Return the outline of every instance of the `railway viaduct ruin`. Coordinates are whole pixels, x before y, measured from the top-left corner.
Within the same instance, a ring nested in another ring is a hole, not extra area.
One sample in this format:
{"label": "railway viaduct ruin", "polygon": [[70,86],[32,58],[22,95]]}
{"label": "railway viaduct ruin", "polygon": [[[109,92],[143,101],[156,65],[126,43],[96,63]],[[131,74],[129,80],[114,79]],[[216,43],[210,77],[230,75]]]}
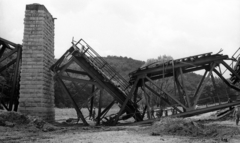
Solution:
{"label": "railway viaduct ruin", "polygon": [[[179,59],[162,62],[157,62],[140,68],[129,74],[130,80],[125,79],[113,68],[88,44],[82,39],[72,43],[72,45],[55,64],[54,61],[54,19],[44,5],[36,4],[31,4],[26,6],[24,25],[24,30],[23,45],[16,44],[2,38],[0,38],[0,103],[7,111],[19,111],[23,113],[41,117],[45,120],[50,121],[54,121],[54,85],[53,76],[72,101],[78,116],[86,126],[87,124],[86,118],[81,111],[82,106],[75,102],[74,97],[83,94],[89,96],[84,103],[89,104],[89,112],[91,115],[93,108],[93,99],[97,96],[99,96],[97,123],[105,119],[112,124],[116,125],[120,119],[134,118],[137,122],[145,121],[146,113],[149,113],[149,102],[150,98],[149,93],[155,96],[160,100],[166,103],[168,107],[176,111],[176,115],[171,113],[171,117],[187,117],[226,108],[240,104],[240,101],[227,102],[228,94],[222,103],[218,96],[209,98],[212,99],[218,98],[218,103],[210,107],[195,109],[201,98],[201,93],[209,79],[215,87],[215,82],[213,73],[219,77],[225,84],[236,91],[240,92],[239,86],[237,85],[240,81],[240,64],[239,55],[230,58],[226,55],[208,53],[196,55]],[[191,96],[186,92],[183,74],[199,70],[205,70],[204,74],[195,91]],[[172,95],[154,81],[164,81],[167,77],[172,77],[175,92]],[[107,91],[114,99],[104,110],[101,106],[101,98],[103,91]],[[106,115],[116,102],[121,109],[113,116],[107,118]],[[230,80],[224,78],[221,67],[225,67],[231,74]],[[66,85],[66,82],[71,83],[77,92],[73,94]],[[139,102],[145,98],[146,102],[143,109],[139,109]],[[91,93],[87,92],[84,88],[88,86],[92,89]],[[232,65],[227,65],[226,60],[232,60]],[[72,63],[77,65],[78,69],[71,68]],[[145,122],[156,120],[151,118]],[[141,97],[138,91],[143,92]]]}

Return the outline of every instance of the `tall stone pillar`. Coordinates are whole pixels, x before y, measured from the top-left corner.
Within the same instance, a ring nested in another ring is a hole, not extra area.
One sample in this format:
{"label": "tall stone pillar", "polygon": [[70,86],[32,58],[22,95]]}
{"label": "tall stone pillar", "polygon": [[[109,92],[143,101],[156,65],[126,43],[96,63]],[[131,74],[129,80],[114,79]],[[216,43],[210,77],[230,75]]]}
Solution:
{"label": "tall stone pillar", "polygon": [[54,20],[52,16],[45,7],[44,5],[36,4],[31,4],[26,6],[25,16],[24,23],[24,36],[23,43],[22,60],[20,86],[19,112],[35,116],[38,116],[48,121],[53,121],[55,116],[54,111],[54,98],[53,75],[49,68],[53,64],[54,60]]}

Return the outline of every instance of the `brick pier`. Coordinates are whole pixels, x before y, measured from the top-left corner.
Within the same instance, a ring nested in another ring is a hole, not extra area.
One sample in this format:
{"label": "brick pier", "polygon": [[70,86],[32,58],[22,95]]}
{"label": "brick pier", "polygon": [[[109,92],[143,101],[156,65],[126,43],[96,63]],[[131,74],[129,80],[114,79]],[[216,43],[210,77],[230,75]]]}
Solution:
{"label": "brick pier", "polygon": [[42,118],[49,121],[54,121],[54,96],[53,75],[49,69],[54,61],[54,20],[52,16],[48,11],[44,5],[36,4],[31,4],[26,6],[25,16],[24,23],[24,36],[23,41],[22,62],[21,71],[20,88],[19,111],[23,113],[41,117]]}

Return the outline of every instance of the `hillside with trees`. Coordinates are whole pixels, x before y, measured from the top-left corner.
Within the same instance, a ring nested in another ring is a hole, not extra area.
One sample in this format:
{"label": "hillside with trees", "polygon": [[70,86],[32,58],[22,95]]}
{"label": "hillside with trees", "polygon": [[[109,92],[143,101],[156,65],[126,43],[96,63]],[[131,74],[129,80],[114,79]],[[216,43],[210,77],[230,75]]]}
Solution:
{"label": "hillside with trees", "polygon": [[128,80],[129,78],[128,74],[133,71],[145,64],[145,62],[143,61],[135,60],[131,58],[126,57],[108,56],[103,58],[118,72],[126,79]]}
{"label": "hillside with trees", "polygon": [[[115,70],[127,80],[129,78],[128,74],[133,71],[139,68],[139,67],[151,64],[155,62],[165,62],[174,59],[170,56],[163,55],[158,57],[157,59],[149,59],[145,62],[126,57],[111,56],[103,57]],[[236,96],[237,92],[227,86],[223,83],[221,79],[215,77],[216,85],[216,89],[214,89],[212,83],[210,79],[205,79],[207,82],[205,87],[202,93],[199,104],[210,104],[214,102],[222,101],[226,101],[230,96],[233,100]],[[198,84],[202,77],[203,76],[195,73],[187,73],[183,75],[186,93],[189,95],[191,100],[193,99],[193,96]],[[69,97],[65,95],[60,86],[55,81],[55,105],[58,107],[73,107],[72,103]],[[172,77],[161,80],[155,80],[156,84],[162,85],[164,89],[173,95],[175,94],[174,85],[174,81],[173,83]],[[102,99],[103,103],[103,107],[109,104],[113,99],[108,93],[104,92]],[[76,102],[81,104],[83,100],[89,97],[83,93],[79,97],[79,95],[75,96]],[[157,97],[150,93],[148,94],[153,97],[151,97],[151,105],[154,106],[158,105],[159,101]],[[66,82],[66,86],[70,88],[71,93],[76,94],[77,92],[75,88],[74,89],[74,84],[70,84],[70,82]],[[142,93],[140,90],[139,95],[143,100],[144,98]],[[89,86],[85,89],[90,93],[91,89]],[[98,96],[95,99],[95,106],[97,106]],[[143,104],[146,101],[142,100]],[[161,105],[165,103],[160,102]],[[77,67],[73,67],[74,69],[78,67],[75,65]]]}
{"label": "hillside with trees", "polygon": [[[128,81],[129,78],[128,73],[129,73],[133,71],[142,66],[145,62],[143,61],[135,60],[131,58],[126,57],[110,56],[106,56],[108,57],[103,57],[114,69]],[[67,95],[65,95],[63,91],[57,82],[55,82],[54,89],[55,87],[54,93],[55,91],[55,103],[56,107],[71,107],[73,106],[70,99]],[[111,96],[107,93],[105,91],[102,98],[103,104],[102,102],[103,108],[106,104],[107,105],[113,100]],[[77,103],[82,103],[80,102],[87,98],[86,94],[83,93],[81,96],[75,96],[75,99]],[[75,89],[73,84],[70,84],[70,82],[65,82],[67,87],[69,87],[72,94],[76,94],[77,92]],[[76,69],[78,68],[78,66],[73,64],[71,68]],[[91,89],[90,87],[85,87],[88,92],[90,93]],[[95,98],[97,104],[98,98],[99,97]]]}
{"label": "hillside with trees", "polygon": [[[230,98],[233,100],[235,100],[238,93],[234,90],[228,87],[220,78],[216,77],[214,77],[216,86],[215,89],[211,79],[212,78],[205,78],[204,83],[205,83],[205,87],[204,87],[198,103],[199,105],[214,104],[212,103],[226,102]],[[189,72],[191,73],[187,73],[183,74],[184,84],[185,91],[187,95],[189,95],[191,101],[193,102],[194,98],[194,95],[199,83],[202,78],[202,75],[197,74],[193,72]],[[174,85],[174,82],[173,77],[167,77],[169,78],[154,80],[155,84],[159,85],[166,91],[172,95],[176,94],[177,98],[180,98],[178,91]],[[162,55],[164,56],[160,56],[156,59],[148,59],[145,64],[146,65],[150,65],[156,63],[162,63],[174,59],[170,56]],[[153,106],[159,106],[159,99],[154,95],[150,92],[148,92],[149,95],[151,100],[150,101],[150,105]],[[164,102],[160,101],[161,106],[165,107],[167,106]],[[156,87],[149,84],[147,85],[151,87],[157,91]],[[139,95],[142,96],[142,99],[145,99],[143,95]],[[178,77],[180,81],[181,81],[181,77]],[[144,100],[141,102],[145,102]]]}

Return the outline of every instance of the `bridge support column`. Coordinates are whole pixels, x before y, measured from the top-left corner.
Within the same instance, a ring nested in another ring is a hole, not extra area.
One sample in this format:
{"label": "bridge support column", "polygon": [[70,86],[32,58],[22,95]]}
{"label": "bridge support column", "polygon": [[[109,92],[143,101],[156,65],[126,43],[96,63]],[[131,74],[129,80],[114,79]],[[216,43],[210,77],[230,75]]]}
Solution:
{"label": "bridge support column", "polygon": [[48,11],[44,5],[36,4],[31,4],[26,6],[25,16],[24,23],[24,37],[23,41],[22,62],[21,70],[20,87],[19,111],[25,114],[29,114],[34,116],[38,116],[48,121],[53,121],[55,116],[54,109],[54,90],[53,75],[49,68],[53,64],[54,60],[54,20],[52,16]]}

